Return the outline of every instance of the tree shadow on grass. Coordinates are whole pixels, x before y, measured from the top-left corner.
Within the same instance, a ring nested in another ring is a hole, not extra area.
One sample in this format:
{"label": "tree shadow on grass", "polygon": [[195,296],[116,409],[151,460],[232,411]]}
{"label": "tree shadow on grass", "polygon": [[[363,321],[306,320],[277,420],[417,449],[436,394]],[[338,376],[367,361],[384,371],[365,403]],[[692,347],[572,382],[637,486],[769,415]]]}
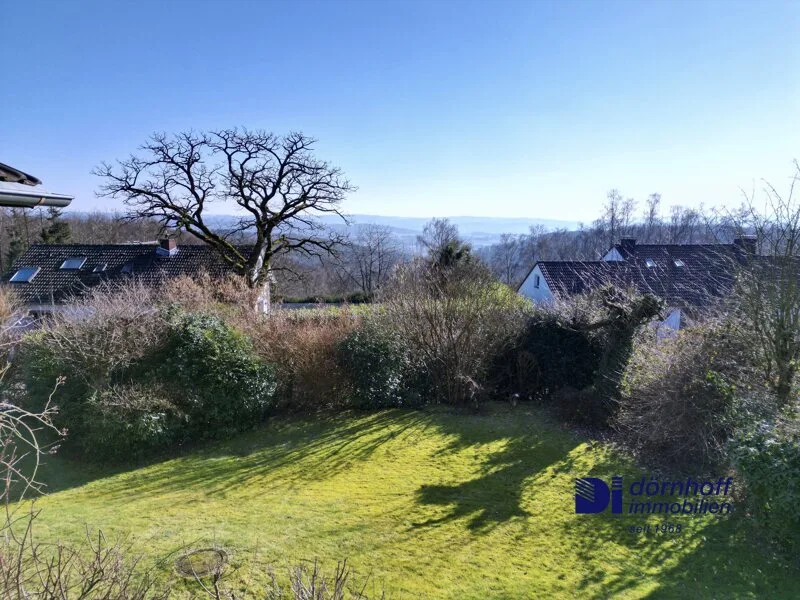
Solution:
{"label": "tree shadow on grass", "polygon": [[[366,460],[385,443],[425,428],[429,416],[423,413],[396,410],[369,414],[356,414],[337,417],[317,417],[312,420],[278,420],[231,439],[202,447],[186,448],[179,456],[124,466],[87,466],[69,459],[53,458],[50,470],[64,469],[57,477],[48,477],[48,467],[42,472],[49,493],[86,484],[95,479],[118,476],[105,482],[97,492],[109,501],[152,493],[159,494],[201,487],[207,496],[213,496],[246,485],[255,477],[264,476],[277,469],[286,469],[281,478],[282,485],[290,486],[294,483],[323,480],[340,472],[354,463]],[[302,464],[302,468],[290,468]]]}
{"label": "tree shadow on grass", "polygon": [[646,597],[651,600],[663,600],[674,598],[706,597],[713,598],[755,598],[792,599],[800,598],[800,565],[774,547],[761,533],[750,520],[742,515],[734,514],[711,523],[702,530],[700,543],[691,551],[684,554],[674,566],[661,572],[658,577],[658,587]]}
{"label": "tree shadow on grass", "polygon": [[[558,462],[563,466],[569,462],[569,454],[579,442],[570,435],[556,429],[537,426],[533,420],[520,418],[523,414],[506,413],[505,417],[495,417],[480,420],[485,427],[448,427],[448,421],[437,424],[442,431],[452,434],[451,443],[439,453],[453,453],[501,440],[505,442],[502,449],[493,453],[480,465],[478,477],[452,485],[422,485],[417,493],[417,502],[422,505],[451,507],[445,515],[412,524],[412,528],[422,528],[468,518],[467,528],[473,531],[486,530],[516,518],[524,518],[530,515],[523,507],[523,494],[528,480]],[[499,418],[501,422],[491,422]]]}
{"label": "tree shadow on grass", "polygon": [[[571,552],[584,567],[574,592],[578,597],[614,597],[634,590],[654,599],[681,598],[800,598],[800,571],[775,552],[759,535],[753,524],[741,514],[736,512],[726,515],[711,516],[675,515],[614,515],[607,513],[592,515],[574,515],[564,523],[563,538],[570,540]],[[681,534],[632,532],[630,528],[647,524],[654,526],[663,523],[681,524]],[[589,474],[607,479],[618,473],[604,465]]]}

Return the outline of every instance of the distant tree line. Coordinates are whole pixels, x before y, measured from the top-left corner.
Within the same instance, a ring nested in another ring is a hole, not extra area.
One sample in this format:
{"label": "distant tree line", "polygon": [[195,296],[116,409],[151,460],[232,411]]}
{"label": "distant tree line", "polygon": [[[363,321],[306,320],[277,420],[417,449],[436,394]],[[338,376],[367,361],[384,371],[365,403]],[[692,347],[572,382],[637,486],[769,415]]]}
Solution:
{"label": "distant tree line", "polygon": [[505,284],[517,286],[536,262],[547,260],[598,260],[623,237],[635,238],[640,244],[688,244],[728,242],[734,237],[736,229],[733,218],[705,211],[702,207],[695,209],[677,205],[671,206],[667,216],[663,215],[661,194],[650,194],[640,207],[638,202],[614,189],[609,192],[599,217],[590,224],[580,224],[577,230],[560,229],[550,232],[542,226],[531,227],[529,233],[520,235],[504,234],[499,243],[480,250],[480,257],[489,264],[496,277]]}

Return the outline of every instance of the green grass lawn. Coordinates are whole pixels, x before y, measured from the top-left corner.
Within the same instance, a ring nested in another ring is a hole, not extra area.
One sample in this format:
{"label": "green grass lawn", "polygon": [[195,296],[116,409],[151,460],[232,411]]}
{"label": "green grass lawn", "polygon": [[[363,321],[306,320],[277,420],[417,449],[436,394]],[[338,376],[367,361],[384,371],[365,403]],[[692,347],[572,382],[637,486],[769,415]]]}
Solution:
{"label": "green grass lawn", "polygon": [[[52,456],[42,475],[53,491],[37,503],[42,512],[36,529],[39,541],[80,540],[87,525],[112,537],[125,535],[149,565],[167,577],[181,547],[219,544],[232,555],[232,582],[255,584],[265,580],[267,564],[280,574],[292,563],[319,558],[329,570],[345,557],[361,579],[369,575],[374,588],[386,590],[388,598],[681,598],[800,597],[800,573],[769,551],[744,517],[680,518],[685,530],[681,536],[649,537],[627,533],[628,525],[643,523],[641,518],[574,514],[574,477],[637,473],[629,461],[605,445],[583,441],[530,409],[500,407],[480,416],[443,412],[391,411],[312,421],[279,420],[234,440],[151,465],[113,474]],[[175,596],[192,597],[191,589],[180,582]]]}

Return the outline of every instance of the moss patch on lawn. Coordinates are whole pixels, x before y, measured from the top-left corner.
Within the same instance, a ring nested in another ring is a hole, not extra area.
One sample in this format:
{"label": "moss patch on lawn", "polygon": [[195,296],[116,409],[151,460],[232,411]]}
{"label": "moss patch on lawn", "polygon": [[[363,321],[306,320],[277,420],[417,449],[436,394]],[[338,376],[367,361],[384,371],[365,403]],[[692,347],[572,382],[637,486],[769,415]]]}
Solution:
{"label": "moss patch on lawn", "polygon": [[[326,419],[276,421],[231,441],[140,468],[114,473],[51,456],[42,474],[52,492],[36,503],[42,510],[35,530],[39,541],[80,540],[88,527],[103,530],[108,537],[124,536],[162,578],[174,576],[173,564],[186,548],[221,547],[230,552],[229,580],[235,589],[266,584],[269,565],[280,574],[296,563],[317,559],[330,571],[345,557],[359,580],[370,579],[368,590],[386,589],[388,598],[573,598],[800,597],[799,571],[754,541],[754,531],[743,516],[681,517],[682,535],[638,535],[627,532],[630,525],[679,521],[661,516],[623,517],[574,514],[574,477],[634,476],[639,473],[629,459],[604,444],[582,440],[527,407],[502,407],[479,416],[441,411],[388,411]],[[192,582],[175,580],[175,597],[194,597]]]}

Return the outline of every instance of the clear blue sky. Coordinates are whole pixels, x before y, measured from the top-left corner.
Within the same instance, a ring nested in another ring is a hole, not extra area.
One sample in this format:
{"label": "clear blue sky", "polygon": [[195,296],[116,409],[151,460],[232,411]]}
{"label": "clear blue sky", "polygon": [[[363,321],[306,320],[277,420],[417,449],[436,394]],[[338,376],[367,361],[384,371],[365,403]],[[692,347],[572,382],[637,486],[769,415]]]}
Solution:
{"label": "clear blue sky", "polygon": [[508,2],[412,1],[310,2],[145,0],[136,2],[1,1],[0,42],[0,160],[34,173],[53,191],[75,194],[75,210],[120,208],[93,195],[98,183],[89,170],[101,161],[126,156],[151,132],[242,126],[280,131],[299,130],[319,138],[318,155],[341,166],[360,189],[345,205],[349,212],[411,216],[479,215],[592,220],[610,187],[642,200],[650,192],[661,192],[665,204],[738,203],[738,190],[763,176],[784,187],[794,157],[800,158],[800,2],[577,2]]}

